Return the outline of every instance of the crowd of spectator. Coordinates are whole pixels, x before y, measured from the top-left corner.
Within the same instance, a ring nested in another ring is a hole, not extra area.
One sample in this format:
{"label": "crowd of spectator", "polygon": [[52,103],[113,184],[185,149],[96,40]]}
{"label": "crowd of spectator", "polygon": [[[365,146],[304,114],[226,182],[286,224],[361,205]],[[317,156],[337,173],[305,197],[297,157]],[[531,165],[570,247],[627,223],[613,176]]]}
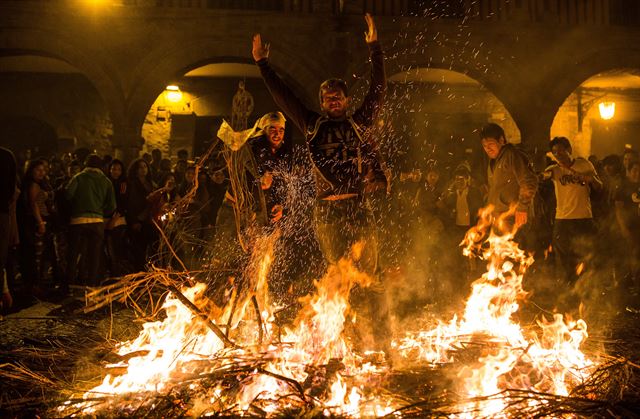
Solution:
{"label": "crowd of spectator", "polygon": [[[7,215],[6,256],[2,267],[6,273],[4,283],[5,305],[11,305],[11,294],[39,298],[69,295],[73,286],[97,286],[105,279],[143,270],[154,253],[158,238],[157,225],[163,225],[168,207],[193,188],[195,177],[195,164],[183,150],[174,164],[157,149],[133,161],[127,166],[121,161],[110,156],[99,156],[84,149],[55,156],[41,157],[24,161],[18,156],[17,162],[9,150],[3,149],[3,159],[15,163],[3,165],[4,171],[16,173],[13,177],[4,177],[3,184],[11,192],[3,193],[1,213]],[[224,170],[219,164],[206,167],[199,171],[199,183],[188,209],[191,232],[207,241],[215,224],[216,214],[227,191]]]}
{"label": "crowd of spectator", "polygon": [[[171,162],[157,149],[126,165],[120,160],[94,154],[87,150],[25,160],[20,155],[12,167],[9,150],[3,150],[3,179],[18,186],[1,191],[0,226],[6,257],[1,261],[5,274],[3,297],[5,306],[11,305],[11,294],[40,298],[55,294],[68,295],[72,286],[95,286],[108,277],[117,277],[145,269],[159,242],[158,226],[164,224],[169,206],[192,191],[196,178],[196,166],[184,150]],[[585,266],[601,270],[624,286],[637,290],[640,255],[640,160],[635,150],[627,149],[620,155],[574,160],[588,169],[599,186],[587,188],[591,209],[579,226],[563,219],[566,196],[556,192],[569,183],[584,186],[589,179],[575,176],[571,179],[556,173],[571,153],[571,142],[553,140],[550,147],[549,167],[537,173],[540,181],[527,227],[531,239],[527,244],[529,249],[556,259],[558,280],[571,285],[578,279]],[[434,282],[427,292],[432,299],[445,289],[463,289],[478,273],[477,261],[463,258],[457,248],[466,231],[477,222],[478,210],[486,204],[487,182],[466,160],[443,169],[436,163],[395,172],[388,192],[372,196],[379,230],[381,272],[404,271],[404,277],[419,274]],[[183,227],[200,240],[189,249],[182,249],[180,256],[193,268],[204,248],[213,247],[218,214],[229,196],[229,176],[223,161],[210,161],[198,171],[198,186],[189,202]],[[287,212],[286,202],[274,204],[277,221]],[[272,180],[268,171],[259,176]]]}
{"label": "crowd of spectator", "polygon": [[[628,295],[637,295],[640,285],[639,269],[640,253],[640,162],[637,151],[627,147],[623,153],[609,155],[601,159],[591,155],[588,159],[572,157],[571,142],[563,136],[550,140],[546,166],[534,172],[538,178],[537,191],[528,211],[528,222],[520,228],[518,239],[521,246],[534,253],[537,261],[546,265],[546,270],[561,289],[572,290],[580,277],[586,274],[605,276],[604,283],[621,290]],[[398,227],[388,240],[396,243],[398,257],[413,274],[404,274],[405,277],[432,276],[434,283],[426,291],[429,300],[438,299],[443,290],[468,290],[468,285],[481,274],[478,260],[464,258],[457,248],[469,227],[477,223],[478,209],[488,204],[487,165],[475,171],[468,162],[463,161],[449,169],[440,168],[437,164],[400,173],[395,182],[395,196],[393,212],[398,214]]]}

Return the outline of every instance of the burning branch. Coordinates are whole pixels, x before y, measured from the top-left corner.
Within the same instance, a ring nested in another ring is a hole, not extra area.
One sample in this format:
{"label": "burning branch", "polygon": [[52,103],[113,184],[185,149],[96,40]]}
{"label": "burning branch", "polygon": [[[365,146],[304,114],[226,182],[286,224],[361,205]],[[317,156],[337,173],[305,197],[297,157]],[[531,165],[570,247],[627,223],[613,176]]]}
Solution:
{"label": "burning branch", "polygon": [[200,319],[206,324],[208,328],[216,334],[224,343],[226,348],[227,347],[237,348],[238,346],[234,343],[221,331],[219,327],[212,322],[208,316],[201,312],[199,308],[194,304],[186,297],[173,285],[169,285],[167,288],[176,298],[188,308]]}

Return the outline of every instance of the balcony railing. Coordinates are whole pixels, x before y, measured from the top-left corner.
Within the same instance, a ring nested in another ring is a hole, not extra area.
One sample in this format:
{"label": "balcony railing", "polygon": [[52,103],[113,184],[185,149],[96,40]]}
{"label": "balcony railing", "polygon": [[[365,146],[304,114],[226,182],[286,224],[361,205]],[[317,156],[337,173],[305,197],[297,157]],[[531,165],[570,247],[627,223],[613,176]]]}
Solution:
{"label": "balcony railing", "polygon": [[[345,15],[371,13],[377,16],[415,16],[433,19],[448,19],[514,22],[528,22],[566,26],[573,25],[603,25],[640,26],[640,0],[108,0],[114,4],[133,7],[180,8],[198,9],[266,11],[286,13],[311,13]],[[53,3],[60,0],[0,0],[0,4]]]}
{"label": "balcony railing", "polygon": [[636,0],[505,0],[485,0],[475,1],[465,0],[468,16],[476,19],[501,21],[514,20],[563,25],[616,25],[635,26],[640,25],[640,2]]}
{"label": "balcony railing", "polygon": [[122,2],[140,5],[153,3],[156,7],[190,7],[216,9],[232,9],[255,10],[307,13],[360,14],[367,12],[380,16],[420,16],[436,19],[462,19],[500,21],[522,21],[563,25],[611,25],[640,26],[640,0],[415,0],[121,0]]}

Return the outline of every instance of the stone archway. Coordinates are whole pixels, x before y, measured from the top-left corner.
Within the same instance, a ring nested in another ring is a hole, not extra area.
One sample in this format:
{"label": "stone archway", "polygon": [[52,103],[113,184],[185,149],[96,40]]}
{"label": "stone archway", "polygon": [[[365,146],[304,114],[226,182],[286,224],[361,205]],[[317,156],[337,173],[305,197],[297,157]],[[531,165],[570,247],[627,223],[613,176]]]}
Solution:
{"label": "stone archway", "polygon": [[255,65],[233,62],[219,62],[215,59],[214,62],[199,66],[178,77],[171,80],[171,90],[161,91],[147,112],[142,130],[142,136],[145,141],[144,149],[148,152],[154,148],[159,148],[166,156],[175,156],[178,149],[185,149],[194,157],[203,154],[215,138],[215,134],[223,120],[231,123],[232,105],[233,97],[237,93],[240,83],[251,98],[253,106],[247,121],[249,127],[262,115],[275,107]]}
{"label": "stone archway", "polygon": [[[610,122],[601,121],[598,115],[596,100],[606,95],[618,92],[617,99],[624,99],[625,93],[613,86],[607,86],[606,81],[601,78],[596,87],[588,85],[600,77],[609,77],[613,74],[635,74],[640,68],[640,49],[627,47],[609,47],[597,46],[584,51],[575,57],[575,63],[570,73],[564,69],[555,71],[555,78],[553,84],[550,77],[547,84],[546,97],[549,109],[553,111],[553,124],[549,124],[550,130],[548,138],[559,135],[566,136],[572,141],[576,142],[576,154],[586,156],[595,152],[601,158],[606,154],[621,153],[627,141],[617,141],[614,135],[608,134],[609,140],[614,140],[615,146],[609,147],[604,144],[596,144],[596,148],[592,147],[592,136],[594,127],[602,134],[611,129],[620,129],[615,120]],[[637,131],[640,127],[632,127],[632,123],[626,130]],[[581,104],[579,112],[578,108],[578,100]],[[640,148],[640,144],[636,144],[634,148]],[[636,118],[626,118],[631,120]]]}
{"label": "stone archway", "polygon": [[436,161],[446,172],[454,169],[460,162],[465,161],[475,166],[480,166],[483,156],[477,132],[486,122],[495,122],[503,127],[510,142],[520,144],[521,136],[518,125],[504,105],[492,92],[475,79],[459,72],[437,68],[419,68],[397,73],[389,77],[388,98],[385,107],[385,118],[392,123],[396,143],[395,147],[401,153],[407,153],[409,162],[403,162],[402,156],[398,156],[399,165],[423,166],[430,161]]}
{"label": "stone archway", "polygon": [[[187,41],[178,39],[171,45],[166,45],[151,52],[140,64],[136,70],[136,76],[133,82],[136,88],[132,90],[128,103],[129,122],[131,126],[141,127],[148,110],[167,85],[179,79],[188,72],[209,63],[238,63],[256,65],[250,57],[250,40],[244,39],[235,39],[230,37],[223,42],[219,40],[199,39]],[[309,62],[296,56],[295,51],[283,43],[277,51],[273,50],[270,59],[273,66],[306,104],[311,105],[315,104],[315,90],[322,80],[318,74],[313,62]],[[302,86],[313,86],[308,88]]]}
{"label": "stone archway", "polygon": [[20,29],[12,28],[11,31],[0,32],[0,56],[22,56],[27,55],[54,58],[70,65],[86,78],[96,91],[104,103],[110,119],[113,124],[118,124],[124,117],[125,113],[124,109],[125,95],[116,75],[117,73],[110,63],[104,62],[78,37],[74,37],[61,29],[45,31],[34,29]]}
{"label": "stone archway", "polygon": [[[67,138],[66,142],[79,147],[94,149],[103,154],[111,153],[112,123],[104,100],[91,82],[80,70],[63,60],[46,56],[41,51],[39,55],[27,54],[23,51],[19,53],[3,50],[0,59],[1,74],[0,89],[3,93],[3,100],[0,104],[0,115],[10,121],[22,120],[26,117],[36,121],[45,121],[53,130],[53,139],[46,148],[52,151],[57,149],[55,138]],[[30,148],[37,145],[26,138],[19,146]]]}
{"label": "stone archway", "polygon": [[[623,68],[604,71],[592,76],[583,82],[572,92],[568,96],[558,109],[551,127],[550,138],[557,136],[563,136],[570,139],[576,156],[586,157],[593,154],[600,158],[610,154],[621,154],[624,149],[628,147],[640,150],[640,138],[637,134],[640,129],[640,69]],[[599,105],[605,102],[615,104],[615,112],[611,119],[606,119],[600,114]]]}
{"label": "stone archway", "polygon": [[0,144],[10,149],[19,154],[27,150],[31,150],[33,157],[40,156],[48,156],[58,151],[57,136],[54,127],[47,122],[30,115],[17,115],[13,116],[4,116],[0,118]]}
{"label": "stone archway", "polygon": [[[136,71],[137,86],[132,92],[129,102],[129,120],[130,132],[141,132],[143,123],[149,116],[149,112],[161,97],[168,84],[179,84],[184,92],[199,101],[197,105],[202,105],[207,99],[202,87],[204,82],[198,83],[184,75],[194,70],[212,64],[232,64],[248,66],[254,69],[248,86],[257,96],[255,116],[277,109],[261,79],[257,67],[246,50],[248,43],[247,39],[231,39],[227,42],[212,42],[208,39],[198,39],[189,43],[177,42],[171,47],[163,46],[163,49],[154,51],[144,59]],[[303,60],[293,59],[295,55],[284,43],[277,51],[273,51],[271,61],[273,66],[303,101],[313,108],[317,100],[314,92],[321,80],[314,71],[315,67]],[[236,77],[227,77],[222,84],[214,85],[213,90],[219,92],[222,96],[213,107],[218,111],[208,112],[209,116],[219,118],[225,114],[219,110],[221,100],[227,100],[230,105],[240,79],[245,76],[240,75]],[[198,108],[192,101],[186,108],[183,104],[177,113],[185,115],[198,113]],[[146,65],[151,72],[148,77],[143,77]],[[281,70],[283,65],[287,66],[286,71]],[[215,102],[211,96],[208,102]],[[294,132],[295,137],[302,134]],[[307,89],[302,86],[312,86]]]}

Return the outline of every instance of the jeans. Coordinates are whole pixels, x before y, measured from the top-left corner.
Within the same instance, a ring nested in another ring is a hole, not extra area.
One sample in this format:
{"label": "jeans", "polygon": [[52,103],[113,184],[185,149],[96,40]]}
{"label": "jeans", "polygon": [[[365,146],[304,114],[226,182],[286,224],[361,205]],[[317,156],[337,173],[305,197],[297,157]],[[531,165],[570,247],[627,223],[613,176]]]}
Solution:
{"label": "jeans", "polygon": [[587,257],[593,248],[593,239],[595,230],[595,226],[592,219],[556,219],[554,224],[552,245],[555,256],[556,270],[556,276],[571,285],[575,283],[578,278],[577,268],[580,263],[587,263]]}
{"label": "jeans", "polygon": [[104,223],[102,222],[82,224],[69,225],[69,244],[67,281],[74,281],[79,274],[84,277],[79,278],[88,285],[94,286],[98,284],[98,271],[100,264],[99,258],[102,256],[104,233]]}
{"label": "jeans", "polygon": [[328,263],[335,264],[343,257],[347,257],[352,250],[353,245],[360,241],[364,246],[360,256],[355,263],[359,270],[375,278],[377,267],[378,252],[377,245],[377,232],[372,211],[367,202],[356,198],[334,201],[318,200],[314,212],[315,228],[321,250]]}
{"label": "jeans", "polygon": [[[362,350],[374,349],[385,351],[388,355],[391,334],[389,320],[389,312],[386,293],[377,271],[378,247],[377,230],[372,210],[368,202],[357,198],[334,201],[319,200],[316,204],[314,215],[316,233],[321,250],[328,264],[335,265],[341,258],[350,257],[358,269],[371,277],[373,283],[364,289],[356,287],[351,294],[351,302],[359,316],[358,326],[354,331],[357,346]],[[364,246],[358,251],[354,251],[354,246],[357,242]]]}

